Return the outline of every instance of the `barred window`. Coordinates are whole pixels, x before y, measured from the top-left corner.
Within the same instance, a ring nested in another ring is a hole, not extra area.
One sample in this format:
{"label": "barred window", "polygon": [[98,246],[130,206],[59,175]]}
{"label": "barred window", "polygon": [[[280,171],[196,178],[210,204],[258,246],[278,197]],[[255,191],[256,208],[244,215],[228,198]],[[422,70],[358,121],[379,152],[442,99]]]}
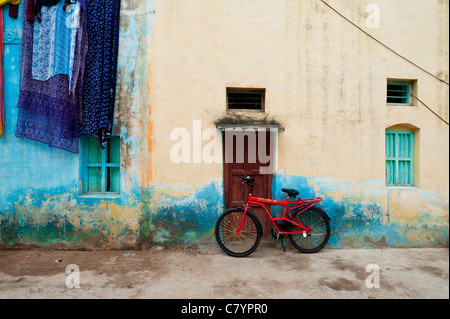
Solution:
{"label": "barred window", "polygon": [[387,86],[387,103],[389,104],[412,105],[413,83],[413,81],[388,81]]}
{"label": "barred window", "polygon": [[228,110],[251,110],[264,111],[265,89],[245,89],[231,88],[227,88],[227,106]]}

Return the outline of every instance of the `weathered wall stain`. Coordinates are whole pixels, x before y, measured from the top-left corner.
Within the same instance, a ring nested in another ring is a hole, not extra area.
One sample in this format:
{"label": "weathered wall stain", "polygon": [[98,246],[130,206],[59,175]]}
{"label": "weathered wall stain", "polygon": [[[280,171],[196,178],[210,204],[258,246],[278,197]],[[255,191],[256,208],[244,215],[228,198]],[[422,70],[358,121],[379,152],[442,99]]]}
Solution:
{"label": "weathered wall stain", "polygon": [[[2,245],[28,245],[38,244],[44,246],[75,247],[117,249],[125,247],[146,248],[156,245],[182,245],[204,241],[214,242],[213,233],[216,218],[223,210],[223,186],[221,180],[217,178],[187,196],[175,197],[167,192],[167,186],[162,185],[149,188],[137,195],[133,194],[125,204],[121,199],[98,200],[66,193],[50,192],[40,193],[31,190],[25,194],[11,197],[18,199],[11,210],[3,211],[0,218],[1,232],[0,238]],[[419,217],[413,221],[387,221],[386,208],[380,201],[371,203],[364,194],[358,194],[359,198],[353,198],[354,194],[347,189],[342,189],[340,193],[349,198],[340,201],[330,188],[341,186],[341,182],[331,185],[329,179],[326,183],[303,177],[275,175],[273,187],[274,198],[284,199],[279,189],[281,185],[299,189],[303,197],[323,196],[324,200],[320,205],[331,217],[332,234],[329,244],[329,248],[370,247],[403,247],[444,246],[448,245],[448,216],[445,205],[441,208],[444,213],[442,218],[418,211]],[[316,183],[321,187],[310,187]]]}
{"label": "weathered wall stain", "polygon": [[129,194],[127,203],[120,198],[98,200],[55,190],[42,192],[29,191],[24,195],[11,195],[16,201],[11,209],[0,211],[0,223],[1,227],[0,240],[1,246],[28,245],[56,246],[68,248],[75,247],[117,249],[127,247],[148,247],[159,243],[180,244],[193,243],[205,238],[211,239],[216,218],[223,210],[223,185],[219,179],[215,179],[189,196],[174,197],[165,192],[166,187],[162,185],[147,189],[140,194]]}
{"label": "weathered wall stain", "polygon": [[[309,177],[275,175],[272,188],[274,198],[282,198],[286,197],[280,192],[281,187],[295,188],[300,191],[301,197],[308,198],[322,197],[323,201],[317,204],[326,211],[331,218],[332,235],[329,242],[330,247],[378,247],[382,246],[397,247],[448,246],[448,240],[449,222],[448,205],[445,198],[445,193],[420,194],[421,190],[416,190],[409,196],[404,198],[404,203],[388,197],[390,190],[386,189],[383,180],[360,182]],[[397,205],[396,219],[392,218],[393,210]],[[416,200],[412,203],[408,203],[412,197]]]}
{"label": "weathered wall stain", "polygon": [[185,244],[190,243],[195,243],[204,240],[212,240],[214,226],[217,218],[223,211],[223,185],[220,179],[215,179],[197,190],[189,196],[177,197],[170,196],[163,190],[156,190],[160,187],[151,188],[147,193],[149,199],[146,203],[144,211],[139,220],[140,227],[137,239],[137,246],[144,247],[157,243],[161,244],[166,243],[170,244],[177,243]]}

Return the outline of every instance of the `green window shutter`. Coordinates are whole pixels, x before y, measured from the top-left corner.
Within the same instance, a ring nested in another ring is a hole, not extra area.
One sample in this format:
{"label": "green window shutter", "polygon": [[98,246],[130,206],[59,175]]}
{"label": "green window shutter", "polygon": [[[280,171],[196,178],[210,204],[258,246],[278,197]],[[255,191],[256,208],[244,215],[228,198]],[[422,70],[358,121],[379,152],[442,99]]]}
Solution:
{"label": "green window shutter", "polygon": [[411,143],[412,135],[407,133],[408,134],[399,133],[399,160],[398,158],[399,163],[398,165],[399,169],[398,184],[405,185],[412,185],[412,152],[411,154],[412,147]]}
{"label": "green window shutter", "polygon": [[395,162],[396,155],[395,138],[396,138],[395,134],[391,133],[386,133],[386,184],[391,185],[395,184],[396,176],[395,177],[396,171],[396,160]]}
{"label": "green window shutter", "polygon": [[83,190],[87,193],[120,193],[120,138],[116,136],[111,137],[108,137],[105,149],[101,149],[98,139],[94,137],[87,137],[82,146],[84,149],[84,166],[82,170],[84,175],[83,180]]}
{"label": "green window shutter", "polygon": [[120,138],[115,136],[108,139],[108,145],[106,151],[106,190],[104,191],[109,192],[116,193],[120,192]]}
{"label": "green window shutter", "polygon": [[87,138],[87,157],[88,161],[87,166],[87,171],[88,175],[86,180],[87,182],[87,192],[101,192],[102,170],[101,164],[102,152],[99,141],[92,137]]}
{"label": "green window shutter", "polygon": [[414,181],[413,157],[414,151],[414,133],[409,131],[389,130],[386,133],[386,185],[395,185],[412,186]]}

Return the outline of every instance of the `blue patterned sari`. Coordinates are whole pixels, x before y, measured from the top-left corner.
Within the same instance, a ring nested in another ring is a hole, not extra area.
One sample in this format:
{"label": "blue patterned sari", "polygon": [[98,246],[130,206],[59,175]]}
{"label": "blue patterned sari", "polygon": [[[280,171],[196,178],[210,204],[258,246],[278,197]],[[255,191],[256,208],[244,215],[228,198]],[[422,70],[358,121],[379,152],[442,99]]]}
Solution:
{"label": "blue patterned sari", "polygon": [[120,6],[120,0],[85,0],[88,15],[87,30],[89,37],[89,48],[86,59],[86,70],[84,79],[83,98],[83,111],[82,115],[83,121],[80,129],[81,135],[90,136],[94,135],[98,137],[103,149],[106,144],[106,137],[112,133],[115,100],[119,34]]}

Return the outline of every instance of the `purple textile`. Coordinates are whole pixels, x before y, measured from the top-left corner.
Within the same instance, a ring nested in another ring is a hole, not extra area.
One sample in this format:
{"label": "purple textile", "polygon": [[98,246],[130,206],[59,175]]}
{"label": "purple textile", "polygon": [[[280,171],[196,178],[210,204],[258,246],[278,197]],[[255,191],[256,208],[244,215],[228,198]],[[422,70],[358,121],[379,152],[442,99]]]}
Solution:
{"label": "purple textile", "polygon": [[[73,73],[72,78],[76,85],[73,92],[69,95],[69,81],[67,75],[57,75],[45,81],[35,80],[32,77],[33,36],[34,24],[27,20],[26,10],[22,10],[21,16],[23,31],[21,47],[20,72],[21,79],[19,96],[17,104],[19,111],[15,136],[21,138],[26,138],[39,141],[47,144],[51,147],[59,148],[74,153],[79,154],[79,130],[81,122],[83,80],[85,67],[84,63],[87,50],[87,36],[86,15],[85,11],[80,12],[80,27],[77,33],[77,44],[75,49]],[[28,1],[34,0],[23,0],[23,6],[26,7]]]}
{"label": "purple textile", "polygon": [[29,0],[26,9],[27,7],[27,20],[31,22],[34,22],[35,17],[34,8],[34,0],[31,0],[30,2]]}

